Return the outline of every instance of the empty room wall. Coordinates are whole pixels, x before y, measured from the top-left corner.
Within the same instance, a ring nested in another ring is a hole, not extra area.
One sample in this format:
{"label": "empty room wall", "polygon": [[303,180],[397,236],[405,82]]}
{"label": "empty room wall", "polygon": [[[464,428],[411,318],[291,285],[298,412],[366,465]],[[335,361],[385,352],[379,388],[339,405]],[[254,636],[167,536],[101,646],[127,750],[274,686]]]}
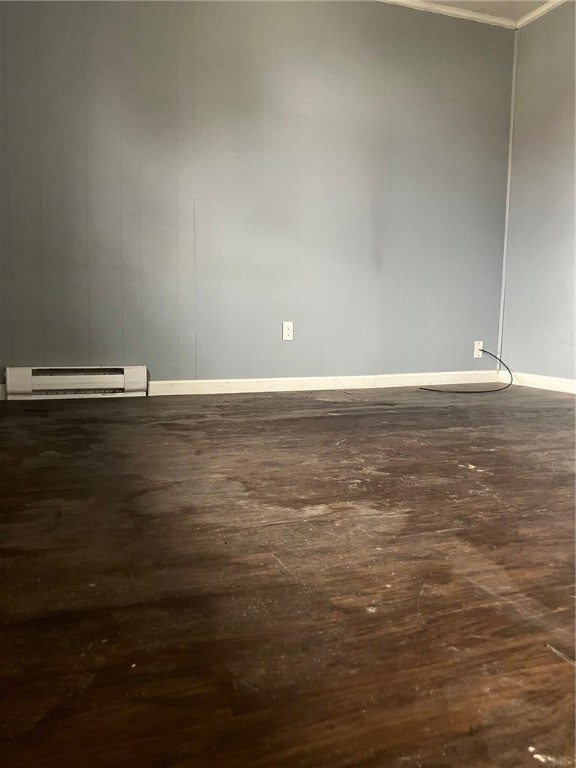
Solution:
{"label": "empty room wall", "polygon": [[574,292],[575,240],[574,236],[575,190],[574,168],[575,116],[574,2],[568,2],[518,31],[515,113],[513,140],[509,236],[503,333],[503,355],[516,371],[565,378],[575,378],[574,351],[575,296]]}
{"label": "empty room wall", "polygon": [[[472,340],[482,338],[491,350],[497,344],[513,36],[509,30],[383,4],[358,2],[52,3],[2,3],[2,182],[0,276],[0,364],[148,364],[153,379],[172,379],[344,375],[492,368],[488,360],[472,361]],[[281,320],[295,321],[295,342],[280,341]]]}

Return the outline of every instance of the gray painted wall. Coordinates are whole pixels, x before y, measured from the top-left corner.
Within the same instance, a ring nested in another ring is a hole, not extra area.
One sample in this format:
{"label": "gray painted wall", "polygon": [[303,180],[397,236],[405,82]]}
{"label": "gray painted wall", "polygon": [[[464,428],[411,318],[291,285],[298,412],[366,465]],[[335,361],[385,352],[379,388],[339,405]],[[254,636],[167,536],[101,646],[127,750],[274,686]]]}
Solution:
{"label": "gray painted wall", "polygon": [[516,82],[516,109],[513,141],[509,244],[506,283],[506,298],[503,332],[503,354],[517,371],[570,378],[575,376],[574,346],[575,308],[574,282],[575,252],[574,222],[575,206],[575,53],[575,4],[568,2],[519,31]]}
{"label": "gray painted wall", "polygon": [[[478,338],[495,349],[500,286],[513,37],[511,31],[373,2],[209,3],[3,3],[3,116],[0,329],[0,364],[69,364],[148,363],[154,379],[373,374],[493,367],[489,361],[472,361],[472,342]],[[295,342],[280,341],[281,320],[295,321]]]}

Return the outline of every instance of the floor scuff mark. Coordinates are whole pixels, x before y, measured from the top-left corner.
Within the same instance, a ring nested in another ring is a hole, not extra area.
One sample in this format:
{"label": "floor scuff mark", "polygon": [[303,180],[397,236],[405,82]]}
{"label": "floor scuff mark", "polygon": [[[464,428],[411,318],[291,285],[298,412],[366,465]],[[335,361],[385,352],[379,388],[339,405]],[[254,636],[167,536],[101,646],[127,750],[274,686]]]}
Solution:
{"label": "floor scuff mark", "polygon": [[547,643],[545,647],[564,660],[574,665],[576,661],[558,649],[551,645]]}

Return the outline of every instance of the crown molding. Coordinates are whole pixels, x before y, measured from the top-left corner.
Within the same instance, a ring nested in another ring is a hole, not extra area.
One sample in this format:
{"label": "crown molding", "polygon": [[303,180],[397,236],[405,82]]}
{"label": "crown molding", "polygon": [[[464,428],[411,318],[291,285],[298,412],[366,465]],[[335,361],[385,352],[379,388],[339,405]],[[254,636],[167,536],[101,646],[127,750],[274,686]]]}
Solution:
{"label": "crown molding", "polygon": [[380,2],[407,7],[413,9],[477,22],[512,29],[516,29],[516,23],[512,20],[490,15],[467,10],[425,0],[377,0]]}
{"label": "crown molding", "polygon": [[516,24],[516,28],[519,29],[525,26],[535,20],[541,17],[550,11],[563,4],[567,0],[548,0],[548,2],[531,12],[520,18]]}
{"label": "crown molding", "polygon": [[521,28],[544,15],[550,11],[568,1],[566,0],[549,0],[540,7],[520,18],[517,22],[510,19],[477,12],[425,0],[376,0],[380,2],[407,7],[413,9],[451,17],[463,19],[514,30]]}

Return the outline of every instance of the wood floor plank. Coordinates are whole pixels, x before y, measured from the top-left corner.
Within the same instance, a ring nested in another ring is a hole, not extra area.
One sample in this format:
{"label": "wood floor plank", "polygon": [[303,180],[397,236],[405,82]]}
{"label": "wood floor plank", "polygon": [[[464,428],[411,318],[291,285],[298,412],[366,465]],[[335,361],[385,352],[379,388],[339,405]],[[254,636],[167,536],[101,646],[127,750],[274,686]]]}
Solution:
{"label": "wood floor plank", "polygon": [[437,395],[412,389],[164,398],[137,400],[2,404],[0,424],[0,741],[3,766],[169,768],[321,768],[504,768],[574,765],[574,400],[567,395],[516,387],[496,395]]}

